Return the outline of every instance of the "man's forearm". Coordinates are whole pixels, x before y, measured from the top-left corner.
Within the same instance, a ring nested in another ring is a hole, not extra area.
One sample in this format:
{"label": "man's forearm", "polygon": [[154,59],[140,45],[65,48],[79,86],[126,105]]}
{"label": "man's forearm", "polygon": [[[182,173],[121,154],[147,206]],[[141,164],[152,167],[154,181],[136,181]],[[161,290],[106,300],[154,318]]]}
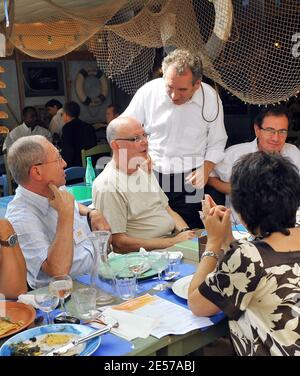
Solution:
{"label": "man's forearm", "polygon": [[207,183],[209,176],[211,172],[214,168],[215,167],[215,163],[211,161],[207,160],[205,160],[203,165],[204,167],[204,186]]}
{"label": "man's forearm", "polygon": [[80,215],[83,216],[87,216],[88,212],[90,212],[92,209],[82,204],[78,203],[77,203],[79,210]]}
{"label": "man's forearm", "polygon": [[211,186],[221,193],[228,194],[231,192],[231,186],[229,182],[228,183],[223,181],[216,177],[210,177],[208,178],[208,182],[207,184]]}
{"label": "man's forearm", "polygon": [[114,251],[121,253],[127,253],[135,251],[139,251],[141,247],[149,251],[156,249],[161,249],[165,248],[170,247],[175,244],[173,238],[161,238],[147,239],[131,237],[124,234],[112,234],[112,242]]}
{"label": "man's forearm", "polygon": [[63,215],[59,215],[57,224],[56,235],[53,242],[48,250],[48,254],[47,258],[42,265],[42,270],[47,274],[51,276],[63,274],[68,274],[71,269],[73,261],[73,227],[74,215],[69,216]]}
{"label": "man's forearm", "polygon": [[[168,206],[166,209],[167,211],[173,219],[175,223],[175,229],[179,231],[185,228],[188,228],[188,226],[186,222],[184,220],[178,213],[173,210]],[[200,211],[200,208],[199,209]]]}

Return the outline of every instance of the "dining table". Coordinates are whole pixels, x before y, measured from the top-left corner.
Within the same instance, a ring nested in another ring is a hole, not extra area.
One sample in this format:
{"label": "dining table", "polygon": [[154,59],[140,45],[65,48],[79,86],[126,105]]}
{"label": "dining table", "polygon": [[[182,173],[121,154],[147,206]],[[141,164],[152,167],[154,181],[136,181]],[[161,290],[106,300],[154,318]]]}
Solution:
{"label": "dining table", "polygon": [[[121,337],[111,333],[107,333],[101,336],[101,344],[97,350],[93,353],[93,356],[172,356],[201,355],[205,346],[217,340],[218,338],[229,335],[228,320],[222,312],[210,318],[212,319],[213,325],[190,331],[184,334],[178,335],[169,334],[159,338],[150,335],[146,338],[136,338],[130,341]],[[170,252],[181,250],[183,254],[183,259],[179,266],[180,278],[193,274],[196,270],[198,253],[197,249],[198,239],[190,242],[192,248],[188,249],[188,244],[179,244],[166,250]],[[172,288],[168,288],[162,291],[158,291],[153,288],[157,282],[156,277],[139,280],[139,285],[142,291],[139,295],[147,293],[160,297],[187,309],[187,300],[178,296],[173,292]],[[114,299],[113,304],[118,304],[122,302],[114,291],[111,283],[100,280],[100,286],[104,291],[112,293]],[[73,291],[88,285],[90,280],[90,276],[86,275],[78,278],[74,281]],[[74,302],[71,295],[71,299],[66,304],[68,312],[72,315],[76,315],[76,310],[74,313]],[[38,319],[43,313],[37,309],[37,317]],[[37,293],[40,289],[28,292],[30,294]],[[40,325],[36,319],[32,326]],[[51,314],[55,315],[61,311],[58,309]],[[3,338],[0,343],[4,342]]]}

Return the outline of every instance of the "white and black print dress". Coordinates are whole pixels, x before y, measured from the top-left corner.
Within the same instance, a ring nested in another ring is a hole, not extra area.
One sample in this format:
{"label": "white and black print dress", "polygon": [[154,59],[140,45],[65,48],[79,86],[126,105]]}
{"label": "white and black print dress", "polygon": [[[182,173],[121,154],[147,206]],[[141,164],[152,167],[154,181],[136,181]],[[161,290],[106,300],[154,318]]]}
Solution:
{"label": "white and black print dress", "polygon": [[208,275],[206,279],[199,287],[200,293],[220,308],[228,316],[231,335],[237,354],[242,355],[300,355],[300,326],[299,322],[300,312],[300,251],[286,252],[277,252],[264,241],[256,241],[250,242],[241,240],[232,243],[231,247],[217,266],[216,270]]}

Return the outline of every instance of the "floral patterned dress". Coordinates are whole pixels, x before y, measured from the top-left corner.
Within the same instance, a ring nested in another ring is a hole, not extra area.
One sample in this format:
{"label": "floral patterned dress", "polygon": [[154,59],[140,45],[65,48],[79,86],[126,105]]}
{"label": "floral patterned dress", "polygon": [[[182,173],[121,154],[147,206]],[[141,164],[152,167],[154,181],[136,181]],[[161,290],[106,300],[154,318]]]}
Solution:
{"label": "floral patterned dress", "polygon": [[300,251],[284,252],[277,252],[264,241],[250,241],[241,240],[233,243],[218,265],[215,271],[209,274],[199,288],[200,293],[220,308],[228,316],[231,335],[236,352],[240,355],[300,355]]}

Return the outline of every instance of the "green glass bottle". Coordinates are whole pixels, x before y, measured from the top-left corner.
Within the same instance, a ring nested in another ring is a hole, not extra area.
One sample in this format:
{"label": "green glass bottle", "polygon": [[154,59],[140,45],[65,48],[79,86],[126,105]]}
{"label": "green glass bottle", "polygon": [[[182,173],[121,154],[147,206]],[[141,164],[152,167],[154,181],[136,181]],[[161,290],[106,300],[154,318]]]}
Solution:
{"label": "green glass bottle", "polygon": [[92,163],[91,157],[87,157],[87,162],[85,176],[85,180],[86,186],[92,186],[92,184],[95,179],[95,172]]}

